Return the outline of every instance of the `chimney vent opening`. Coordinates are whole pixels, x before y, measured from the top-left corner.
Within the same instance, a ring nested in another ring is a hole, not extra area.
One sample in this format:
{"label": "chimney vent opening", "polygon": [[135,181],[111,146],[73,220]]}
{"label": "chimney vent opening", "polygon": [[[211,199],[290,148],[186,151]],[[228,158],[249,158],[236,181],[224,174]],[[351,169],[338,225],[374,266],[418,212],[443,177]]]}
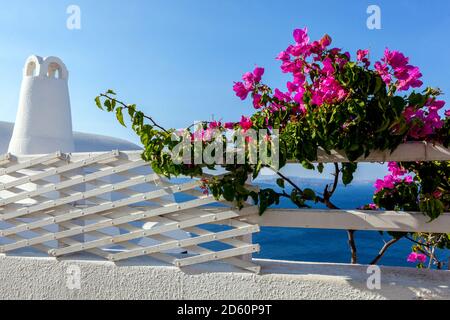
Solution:
{"label": "chimney vent opening", "polygon": [[34,61],[30,61],[27,66],[26,72],[26,76],[31,77],[37,76],[37,66],[35,62]]}
{"label": "chimney vent opening", "polygon": [[49,78],[56,79],[60,79],[62,70],[60,65],[58,63],[54,62],[53,62],[49,64],[48,69],[47,75]]}

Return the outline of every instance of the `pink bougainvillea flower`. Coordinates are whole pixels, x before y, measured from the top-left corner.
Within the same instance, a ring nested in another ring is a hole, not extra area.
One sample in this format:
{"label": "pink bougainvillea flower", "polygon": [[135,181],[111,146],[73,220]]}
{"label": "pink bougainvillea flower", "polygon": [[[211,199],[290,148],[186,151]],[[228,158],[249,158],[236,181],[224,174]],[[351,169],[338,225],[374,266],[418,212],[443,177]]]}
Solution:
{"label": "pink bougainvillea flower", "polygon": [[405,91],[411,88],[417,88],[422,87],[423,83],[420,79],[422,75],[419,68],[408,64],[410,60],[401,53],[402,52],[396,51],[391,51],[388,49],[386,49],[383,57],[380,62],[375,62],[375,70],[379,73],[383,80],[386,84],[390,85],[392,81],[392,74],[396,77],[398,81],[396,84],[398,91]]}
{"label": "pink bougainvillea flower", "polygon": [[212,129],[216,129],[221,127],[222,126],[221,122],[217,121],[213,121],[209,123],[209,128]]}
{"label": "pink bougainvillea flower", "polygon": [[408,256],[407,261],[407,262],[414,263],[418,263],[416,262],[422,263],[422,264],[426,262],[427,258],[427,257],[425,254],[413,252]]}
{"label": "pink bougainvillea flower", "polygon": [[298,73],[294,74],[294,79],[293,83],[297,85],[302,86],[305,84],[306,80],[306,76],[302,73]]}
{"label": "pink bougainvillea flower", "polygon": [[384,188],[384,181],[380,179],[377,179],[374,185],[375,189],[376,189],[375,192],[376,194],[383,190]]}
{"label": "pink bougainvillea flower", "polygon": [[327,48],[332,42],[332,38],[327,34],[325,35],[324,35],[322,39],[321,38],[320,43],[323,49]]}
{"label": "pink bougainvillea flower", "polygon": [[433,197],[437,199],[440,199],[442,197],[443,193],[441,191],[437,190],[434,192],[433,193]]}
{"label": "pink bougainvillea flower", "polygon": [[445,116],[448,117],[450,117],[450,110],[446,110],[445,112]]}
{"label": "pink bougainvillea flower", "polygon": [[289,102],[291,99],[289,95],[282,92],[279,89],[275,89],[274,97],[278,99],[280,101],[285,102]]}
{"label": "pink bougainvillea flower", "polygon": [[310,53],[310,49],[311,47],[306,43],[304,44],[297,44],[288,48],[288,53],[295,57],[308,56]]}
{"label": "pink bougainvillea flower", "polygon": [[235,125],[233,122],[226,122],[224,126],[226,129],[233,130]]}
{"label": "pink bougainvillea flower", "polygon": [[335,80],[332,76],[327,76],[329,77],[319,79],[315,85],[317,88],[312,91],[312,95],[311,102],[316,105],[320,106],[325,103],[327,104],[331,104],[342,101],[347,95],[347,92],[340,86],[339,82]]}
{"label": "pink bougainvillea flower", "polygon": [[427,105],[430,111],[438,111],[442,109],[445,105],[445,101],[440,100],[436,100],[430,99],[427,102],[426,107]]}
{"label": "pink bougainvillea flower", "polygon": [[299,87],[300,86],[294,83],[289,81],[288,83],[287,81],[287,88],[289,92],[289,93],[296,92],[297,92],[297,91]]}
{"label": "pink bougainvillea flower", "polygon": [[288,61],[284,61],[280,67],[283,73],[289,73],[294,72],[295,68],[296,68],[295,63],[295,62]]}
{"label": "pink bougainvillea flower", "polygon": [[332,41],[331,37],[327,34],[323,36],[321,40],[317,41],[313,41],[308,48],[309,52],[307,50],[308,55],[310,54],[314,54],[318,55],[314,58],[315,62],[320,60],[320,56],[324,50],[326,50],[328,46],[332,43]]}
{"label": "pink bougainvillea flower", "polygon": [[416,67],[409,66],[404,69],[400,71],[395,73],[396,77],[399,79],[398,86],[397,85],[398,90],[403,91],[409,90],[411,87],[414,88],[418,88],[422,86],[423,82],[419,80],[422,76],[421,72],[420,74],[420,68]]}
{"label": "pink bougainvillea flower", "polygon": [[318,106],[321,106],[323,103],[322,93],[319,91],[316,90],[312,91],[311,103]]}
{"label": "pink bougainvillea flower", "polygon": [[239,123],[242,129],[245,131],[249,130],[253,125],[253,123],[249,117],[242,116],[240,123]]}
{"label": "pink bougainvillea flower", "polygon": [[413,183],[413,177],[411,176],[406,176],[403,181],[407,184],[409,184]]}
{"label": "pink bougainvillea flower", "polygon": [[309,43],[310,39],[308,35],[308,30],[306,27],[303,29],[295,29],[293,34],[294,38],[294,39],[297,43],[298,44],[302,45],[306,45]]}
{"label": "pink bougainvillea flower", "polygon": [[283,51],[281,52],[280,52],[276,58],[277,60],[286,61],[290,61],[290,56],[288,52],[284,51]]}
{"label": "pink bougainvillea flower", "polygon": [[253,72],[254,80],[257,84],[258,83],[261,81],[263,74],[264,76],[265,69],[260,67],[256,67]]}
{"label": "pink bougainvillea flower", "polygon": [[407,172],[404,168],[399,166],[397,162],[389,162],[388,165],[388,170],[393,174],[391,175],[398,176],[402,176],[406,174]]}
{"label": "pink bougainvillea flower", "polygon": [[294,97],[293,100],[297,103],[301,105],[304,104],[304,99],[303,101],[304,95],[304,90],[300,90]]}
{"label": "pink bougainvillea flower", "polygon": [[264,73],[264,68],[258,67],[256,67],[253,72],[248,72],[244,74],[242,78],[243,82],[237,82],[233,87],[233,89],[238,97],[242,100],[245,100],[248,96],[249,93],[254,89],[256,84],[260,82]]}
{"label": "pink bougainvillea flower", "polygon": [[384,54],[384,56],[382,60],[383,61],[388,64],[395,70],[401,68],[403,68],[407,66],[409,62],[409,58],[405,57],[404,54],[398,51],[391,51],[387,48],[386,47]]}
{"label": "pink bougainvillea flower", "polygon": [[[441,118],[436,107],[433,107],[433,103],[428,103],[430,104],[428,113],[421,109],[417,109],[411,106],[407,107],[403,113],[403,115],[407,122],[410,127],[408,134],[408,136],[414,139],[423,140],[428,140],[430,136],[434,134],[436,130],[442,128],[444,124],[444,122]],[[440,102],[437,104],[438,108],[441,104]]]}
{"label": "pink bougainvillea flower", "polygon": [[437,111],[430,111],[427,116],[426,121],[427,124],[431,129],[430,135],[431,134],[435,132],[435,129],[440,129],[443,127],[444,123],[441,118]]}
{"label": "pink bougainvillea flower", "polygon": [[357,53],[357,60],[363,63],[366,68],[370,66],[370,62],[368,58],[367,57],[369,53],[369,50],[367,49],[363,50],[358,50]]}
{"label": "pink bougainvillea flower", "polygon": [[322,71],[328,76],[334,74],[335,70],[333,65],[333,61],[329,58],[325,58],[323,62],[323,67]]}
{"label": "pink bougainvillea flower", "polygon": [[339,56],[335,58],[335,63],[339,66],[339,70],[342,70],[343,68],[349,61],[346,57]]}
{"label": "pink bougainvillea flower", "polygon": [[[403,112],[403,116],[408,122],[412,120],[413,118],[417,117],[418,113],[418,109],[417,111],[416,108],[412,106],[408,106]],[[422,111],[421,111],[422,113],[424,112]]]}
{"label": "pink bougainvillea flower", "polygon": [[417,253],[417,261],[420,263],[425,263],[427,259],[427,256],[425,254]]}
{"label": "pink bougainvillea flower", "polygon": [[417,261],[417,253],[413,252],[409,254],[407,258],[407,262],[412,263],[416,263]]}
{"label": "pink bougainvillea flower", "polygon": [[324,49],[324,48],[319,41],[313,41],[310,46],[309,49],[310,53],[313,54],[318,55],[314,57],[315,62],[320,60],[320,56]]}
{"label": "pink bougainvillea flower", "polygon": [[255,94],[253,97],[253,105],[255,109],[260,109],[262,107],[261,102],[262,96],[259,94]]}
{"label": "pink bougainvillea flower", "polygon": [[375,69],[381,77],[384,82],[388,85],[390,85],[392,81],[392,77],[390,73],[389,74],[389,69],[387,65],[380,62],[376,62],[374,66],[375,68]]}
{"label": "pink bougainvillea flower", "polygon": [[389,175],[384,178],[384,188],[391,189],[393,189],[395,186],[396,178],[390,175]]}
{"label": "pink bougainvillea flower", "polygon": [[[385,176],[383,180],[378,179],[374,185],[376,189],[375,193],[378,193],[385,189],[395,189],[396,184],[403,183],[409,184],[413,183],[413,176],[405,176],[408,172],[396,162],[388,162],[388,169],[392,174]],[[404,176],[404,178],[400,178]]]}
{"label": "pink bougainvillea flower", "polygon": [[372,204],[365,205],[358,208],[356,209],[361,210],[377,210],[380,208],[377,205],[372,203]]}
{"label": "pink bougainvillea flower", "polygon": [[335,56],[339,54],[342,50],[339,48],[333,48],[329,50],[331,55]]}
{"label": "pink bougainvillea flower", "polygon": [[255,79],[254,74],[250,72],[246,72],[243,76],[242,79],[244,82],[244,86],[245,86],[247,90],[251,90],[253,86],[254,82],[255,84]]}
{"label": "pink bougainvillea flower", "polygon": [[245,100],[247,98],[250,91],[250,90],[246,88],[244,84],[241,82],[237,82],[233,87],[233,89],[236,94],[241,100]]}
{"label": "pink bougainvillea flower", "polygon": [[380,179],[376,180],[375,185],[374,185],[376,189],[375,193],[378,193],[384,189],[392,189],[395,187],[395,183],[399,180],[395,177],[391,175],[386,175],[383,180]]}
{"label": "pink bougainvillea flower", "polygon": [[300,103],[299,106],[294,107],[293,109],[293,113],[296,114],[305,114],[306,112],[306,108],[304,103]]}
{"label": "pink bougainvillea flower", "polygon": [[370,51],[366,49],[364,50],[361,49],[357,51],[357,60],[360,61],[361,61],[365,58],[366,58],[369,52]]}

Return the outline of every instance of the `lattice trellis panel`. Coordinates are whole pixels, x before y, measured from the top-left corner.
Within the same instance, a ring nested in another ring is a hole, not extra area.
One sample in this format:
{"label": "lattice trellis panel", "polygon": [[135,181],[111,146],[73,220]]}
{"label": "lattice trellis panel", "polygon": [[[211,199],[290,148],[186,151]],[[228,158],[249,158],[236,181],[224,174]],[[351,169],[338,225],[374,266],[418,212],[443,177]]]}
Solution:
{"label": "lattice trellis panel", "polygon": [[[16,157],[9,155],[0,156],[0,253],[11,253],[32,248],[56,257],[85,252],[113,261],[118,261],[143,256],[150,256],[179,267],[219,260],[258,273],[260,268],[245,257],[260,250],[259,245],[251,243],[250,235],[259,231],[260,226],[242,221],[241,216],[255,211],[255,207],[249,206],[240,211],[225,203],[218,203],[212,196],[203,194],[199,189],[199,181],[188,180],[174,184],[152,173],[138,152],[126,152],[113,151],[105,153],[83,154],[66,154],[56,153],[42,156]],[[225,225],[218,231],[212,231],[208,225]]]}

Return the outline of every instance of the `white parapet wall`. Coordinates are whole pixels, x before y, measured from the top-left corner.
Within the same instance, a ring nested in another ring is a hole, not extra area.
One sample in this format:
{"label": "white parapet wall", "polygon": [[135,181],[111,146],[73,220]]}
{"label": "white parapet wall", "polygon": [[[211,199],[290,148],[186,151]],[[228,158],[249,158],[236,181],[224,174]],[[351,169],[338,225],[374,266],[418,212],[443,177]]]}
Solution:
{"label": "white parapet wall", "polygon": [[446,271],[417,270],[412,268],[381,267],[381,289],[368,289],[367,284],[367,266],[290,262],[263,260],[254,261],[263,267],[261,274],[247,273],[224,264],[212,263],[188,267],[181,269],[161,264],[149,258],[140,258],[118,263],[99,261],[83,256],[60,260],[54,258],[10,256],[0,255],[0,299],[7,299],[187,299],[247,299],[251,300],[270,299],[310,299],[314,300],[331,299],[450,299],[450,273]]}

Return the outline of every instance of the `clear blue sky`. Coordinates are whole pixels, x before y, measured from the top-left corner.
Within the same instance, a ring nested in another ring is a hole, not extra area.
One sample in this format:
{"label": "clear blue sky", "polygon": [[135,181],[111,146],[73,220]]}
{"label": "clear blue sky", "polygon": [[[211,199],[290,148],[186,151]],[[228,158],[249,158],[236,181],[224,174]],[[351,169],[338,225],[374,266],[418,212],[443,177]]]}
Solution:
{"label": "clear blue sky", "polygon": [[[327,32],[331,35],[336,46],[345,48],[353,53],[359,48],[371,48],[373,56],[380,57],[385,47],[401,50],[411,57],[411,63],[421,67],[426,84],[440,87],[445,93],[450,93],[450,1],[378,0],[326,1],[188,0],[183,1],[119,0],[20,0],[16,1],[2,1],[0,12],[0,93],[1,97],[0,120],[14,122],[21,79],[21,72],[26,58],[31,54],[60,56],[69,68],[74,130],[112,135],[138,142],[131,132],[117,125],[110,114],[103,113],[95,108],[93,100],[98,93],[110,88],[115,89],[125,101],[139,104],[143,110],[168,127],[183,127],[195,120],[209,119],[213,113],[217,119],[233,120],[252,112],[252,106],[234,97],[231,86],[243,73],[257,65],[266,67],[265,79],[269,84],[282,86],[285,80],[274,57],[292,41],[293,28],[308,26],[312,38],[318,38]],[[369,30],[366,26],[366,10],[369,4],[379,5],[382,11],[382,30]],[[82,30],[71,31],[66,28],[66,8],[72,4],[80,5]]]}

